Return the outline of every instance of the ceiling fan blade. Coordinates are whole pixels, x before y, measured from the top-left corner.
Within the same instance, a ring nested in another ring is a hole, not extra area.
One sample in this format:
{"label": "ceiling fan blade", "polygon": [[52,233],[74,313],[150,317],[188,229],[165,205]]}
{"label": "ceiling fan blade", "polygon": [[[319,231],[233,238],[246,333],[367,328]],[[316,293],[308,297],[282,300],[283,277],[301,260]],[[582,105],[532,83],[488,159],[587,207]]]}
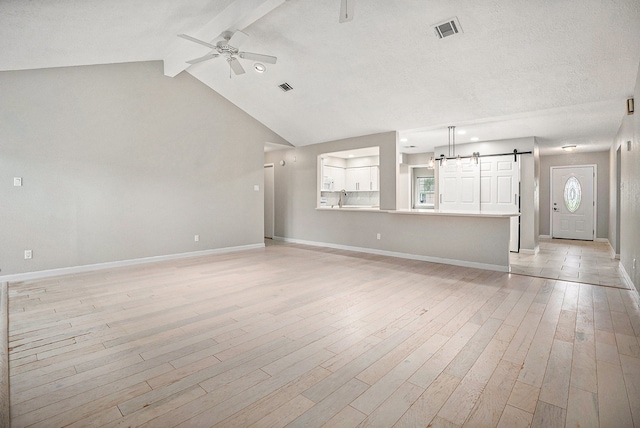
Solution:
{"label": "ceiling fan blade", "polygon": [[340,18],[339,21],[341,23],[348,22],[353,20],[354,12],[355,0],[341,0]]}
{"label": "ceiling fan blade", "polygon": [[215,50],[216,46],[212,44],[206,42],[195,38],[185,34],[179,34],[178,37],[197,43]]}
{"label": "ceiling fan blade", "polygon": [[277,60],[277,57],[267,55],[259,54],[248,52],[239,52],[238,55],[241,58],[255,61],[259,61],[271,64],[275,64]]}
{"label": "ceiling fan blade", "polygon": [[229,41],[228,44],[233,47],[238,48],[244,43],[248,40],[249,36],[245,33],[239,30],[237,30],[233,35]]}
{"label": "ceiling fan blade", "polygon": [[215,53],[209,53],[209,54],[187,61],[186,62],[190,64],[194,64],[208,60],[219,56],[219,54]]}
{"label": "ceiling fan blade", "polygon": [[244,74],[245,72],[244,68],[242,66],[239,61],[235,58],[229,58],[228,61],[231,68],[236,75]]}

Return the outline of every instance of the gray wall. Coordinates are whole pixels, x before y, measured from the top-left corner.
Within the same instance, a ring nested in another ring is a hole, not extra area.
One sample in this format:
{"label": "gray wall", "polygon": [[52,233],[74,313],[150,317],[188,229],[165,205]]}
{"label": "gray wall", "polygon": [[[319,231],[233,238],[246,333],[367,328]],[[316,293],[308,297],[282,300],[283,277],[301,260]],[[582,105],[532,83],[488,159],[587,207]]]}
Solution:
{"label": "gray wall", "polygon": [[[620,207],[620,261],[637,289],[640,291],[640,111],[637,107],[634,115],[625,117],[612,147],[614,151],[621,145],[621,187],[620,192],[621,196]],[[635,95],[640,94],[640,70],[639,68],[635,88]],[[615,181],[616,171],[612,170],[612,180]],[[627,147],[627,141],[631,141],[629,151]],[[636,95],[636,105],[640,104]],[[634,260],[636,261],[634,270]]]}
{"label": "gray wall", "polygon": [[[0,201],[0,267],[1,275],[263,243],[263,149],[265,141],[284,142],[280,137],[185,72],[172,79],[164,76],[161,62],[135,63],[8,72],[0,72]],[[13,187],[13,177],[23,177],[24,187]],[[33,260],[23,260],[23,251],[33,249]],[[200,242],[194,242],[194,234],[200,234]],[[260,192],[254,191],[254,185],[260,185]]]}
{"label": "gray wall", "polygon": [[554,155],[541,156],[540,201],[540,234],[545,235],[550,235],[550,168],[557,166],[590,165],[597,165],[597,211],[596,238],[608,238],[609,234],[609,172],[610,166],[609,155],[609,151],[602,152],[571,152]]}
{"label": "gray wall", "polygon": [[[381,209],[395,210],[396,194],[396,171],[398,167],[396,148],[396,132],[391,132],[359,137],[267,153],[265,162],[276,164],[275,176],[276,236],[296,240],[370,249],[374,251],[384,251],[504,267],[508,267],[509,218],[491,218],[432,216],[338,210],[316,210],[318,182],[318,155],[329,152],[373,146],[380,146],[380,187]],[[460,245],[461,242],[474,242],[474,245]],[[381,233],[381,239],[377,240],[376,233]],[[279,164],[280,160],[285,160],[284,167]]]}

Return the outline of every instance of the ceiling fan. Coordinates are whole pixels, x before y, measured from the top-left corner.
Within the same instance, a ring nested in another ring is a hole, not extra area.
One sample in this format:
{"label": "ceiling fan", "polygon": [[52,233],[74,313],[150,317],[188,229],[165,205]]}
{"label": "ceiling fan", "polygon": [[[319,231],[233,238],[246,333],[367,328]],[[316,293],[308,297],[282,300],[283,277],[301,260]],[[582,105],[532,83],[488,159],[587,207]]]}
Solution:
{"label": "ceiling fan", "polygon": [[203,56],[185,62],[193,65],[198,63],[221,56],[225,57],[231,69],[237,75],[244,74],[245,71],[238,58],[275,64],[278,58],[272,56],[248,52],[239,51],[239,47],[250,37],[247,34],[239,30],[234,32],[226,31],[222,33],[223,39],[214,44],[203,41],[185,34],[180,34],[177,36],[210,48],[211,52]]}

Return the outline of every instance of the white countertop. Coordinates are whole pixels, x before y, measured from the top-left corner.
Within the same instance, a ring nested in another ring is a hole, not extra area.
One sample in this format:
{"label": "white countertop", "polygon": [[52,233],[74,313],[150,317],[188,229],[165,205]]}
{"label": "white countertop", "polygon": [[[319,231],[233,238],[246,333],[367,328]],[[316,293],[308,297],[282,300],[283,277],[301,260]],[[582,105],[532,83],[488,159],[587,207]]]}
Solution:
{"label": "white countertop", "polygon": [[516,217],[521,214],[516,212],[510,213],[479,211],[452,211],[448,210],[446,211],[431,209],[408,209],[404,210],[391,210],[385,211],[391,214],[425,215],[442,216],[450,216],[473,217]]}
{"label": "white countertop", "polygon": [[349,205],[345,205],[341,208],[337,206],[325,206],[317,207],[316,210],[337,211],[344,211],[377,212],[387,212],[384,210],[380,210],[380,207],[367,206]]}
{"label": "white countertop", "polygon": [[317,207],[316,210],[329,211],[348,211],[371,212],[394,214],[415,215],[438,216],[478,217],[497,218],[504,218],[521,216],[518,212],[511,213],[476,211],[444,211],[432,209],[380,210],[381,208],[369,206],[345,205],[341,208],[335,205],[334,207],[326,206]]}

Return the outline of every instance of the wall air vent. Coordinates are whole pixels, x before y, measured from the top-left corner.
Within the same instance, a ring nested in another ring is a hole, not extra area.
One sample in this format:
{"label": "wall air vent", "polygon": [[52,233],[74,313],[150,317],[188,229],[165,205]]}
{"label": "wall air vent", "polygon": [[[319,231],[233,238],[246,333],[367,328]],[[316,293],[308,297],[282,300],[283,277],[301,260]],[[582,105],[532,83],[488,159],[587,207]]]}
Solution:
{"label": "wall air vent", "polygon": [[438,38],[440,39],[460,33],[462,30],[457,17],[452,18],[439,24],[434,25],[434,30]]}
{"label": "wall air vent", "polygon": [[294,88],[291,85],[286,82],[279,85],[278,86],[285,92],[292,90]]}

